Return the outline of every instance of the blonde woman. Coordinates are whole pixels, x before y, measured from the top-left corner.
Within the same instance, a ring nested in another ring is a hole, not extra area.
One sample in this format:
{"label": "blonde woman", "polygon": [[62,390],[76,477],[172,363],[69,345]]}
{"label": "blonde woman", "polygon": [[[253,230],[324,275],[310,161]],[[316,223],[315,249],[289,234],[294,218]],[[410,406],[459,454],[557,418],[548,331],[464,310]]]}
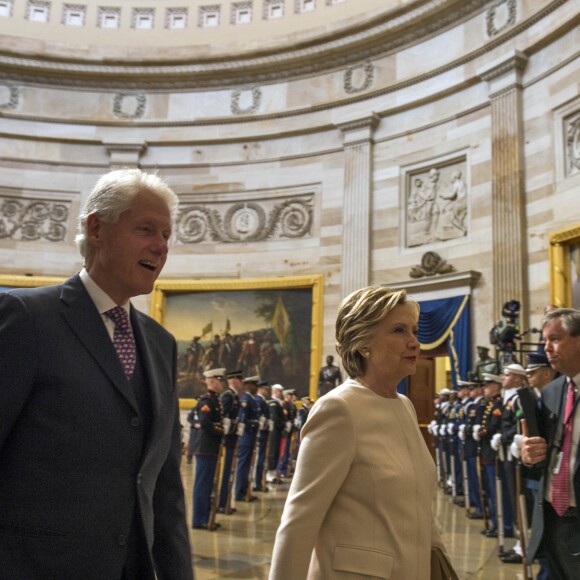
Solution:
{"label": "blonde woman", "polygon": [[415,412],[409,399],[397,393],[397,386],[404,377],[415,373],[420,347],[417,337],[419,309],[418,304],[407,299],[405,292],[377,286],[360,289],[348,296],[340,306],[336,324],[337,351],[350,378],[316,402],[301,433],[301,446],[296,469],[275,541],[270,580],[365,579],[369,577],[402,580],[423,580],[431,578],[431,552],[433,547],[443,548],[431,511],[431,503],[436,487],[435,466],[420,432]]}

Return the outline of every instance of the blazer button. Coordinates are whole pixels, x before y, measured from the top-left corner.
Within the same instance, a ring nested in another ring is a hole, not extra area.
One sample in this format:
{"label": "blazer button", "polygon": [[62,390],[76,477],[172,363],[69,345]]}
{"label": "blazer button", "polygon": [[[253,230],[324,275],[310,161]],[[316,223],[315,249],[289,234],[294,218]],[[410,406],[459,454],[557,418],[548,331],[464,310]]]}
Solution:
{"label": "blazer button", "polygon": [[138,427],[140,424],[140,419],[137,417],[132,417],[131,420],[131,426],[136,427]]}
{"label": "blazer button", "polygon": [[136,478],[137,484],[141,484],[142,482],[142,475],[143,474],[139,473]]}
{"label": "blazer button", "polygon": [[123,534],[119,534],[117,537],[117,544],[122,547],[127,545],[127,539],[125,535]]}

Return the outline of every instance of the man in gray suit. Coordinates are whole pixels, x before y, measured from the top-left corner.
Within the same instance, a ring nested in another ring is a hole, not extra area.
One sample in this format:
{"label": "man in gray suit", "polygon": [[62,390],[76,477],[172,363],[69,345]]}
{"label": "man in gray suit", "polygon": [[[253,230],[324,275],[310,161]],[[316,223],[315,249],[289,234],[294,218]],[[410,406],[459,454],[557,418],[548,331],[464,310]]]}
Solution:
{"label": "man in gray suit", "polygon": [[523,437],[522,460],[524,464],[537,466],[541,475],[539,489],[534,508],[531,538],[528,551],[528,560],[530,564],[534,558],[546,556],[551,580],[580,580],[580,519],[578,513],[580,494],[579,444],[580,434],[580,411],[578,387],[580,383],[580,310],[562,308],[546,313],[542,330],[545,341],[545,352],[552,367],[563,375],[545,386],[541,395],[541,407],[538,413],[538,425],[541,436]]}
{"label": "man in gray suit", "polygon": [[81,272],[59,286],[14,290],[0,295],[0,578],[15,580],[191,580],[193,576],[180,471],[181,439],[176,388],[176,346],[173,337],[157,323],[131,306],[130,297],[149,293],[166,261],[177,197],[158,177],[135,170],[112,171],[98,181],[80,217],[77,241],[86,265]]}

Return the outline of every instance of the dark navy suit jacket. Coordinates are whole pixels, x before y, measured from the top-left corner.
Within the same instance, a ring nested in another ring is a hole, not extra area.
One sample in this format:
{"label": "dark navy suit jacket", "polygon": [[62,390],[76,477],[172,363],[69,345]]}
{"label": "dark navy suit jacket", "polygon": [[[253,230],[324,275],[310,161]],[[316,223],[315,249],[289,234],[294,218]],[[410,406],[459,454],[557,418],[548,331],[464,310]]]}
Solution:
{"label": "dark navy suit jacket", "polygon": [[[558,424],[563,421],[565,403],[568,380],[567,376],[561,376],[550,383],[542,390],[541,407],[538,412],[538,421],[541,436],[545,438],[548,444],[548,456],[546,461],[538,467],[541,471],[541,477],[539,485],[539,491],[534,508],[532,524],[532,532],[528,552],[528,559],[531,563],[540,546],[544,530],[544,497],[548,471],[557,433]],[[575,465],[574,480],[574,488],[577,505],[580,500],[580,473],[578,457],[571,457],[571,466]]]}
{"label": "dark navy suit jacket", "polygon": [[137,403],[100,315],[77,275],[58,286],[17,290],[0,294],[0,578],[87,580],[120,579],[123,569],[128,536],[135,505],[138,501],[150,554],[158,579],[189,579],[193,577],[180,473],[181,437],[175,382],[176,347],[173,337],[151,318],[131,308],[131,321],[151,396],[152,420],[150,431],[145,434]]}

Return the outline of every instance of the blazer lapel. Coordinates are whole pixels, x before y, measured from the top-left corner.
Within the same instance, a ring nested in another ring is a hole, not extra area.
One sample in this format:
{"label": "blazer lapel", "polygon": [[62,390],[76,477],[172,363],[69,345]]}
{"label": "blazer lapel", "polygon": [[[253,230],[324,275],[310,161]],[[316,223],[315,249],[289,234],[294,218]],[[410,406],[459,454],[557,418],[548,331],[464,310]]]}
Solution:
{"label": "blazer lapel", "polygon": [[152,415],[152,423],[147,443],[146,450],[148,449],[152,440],[156,429],[159,425],[160,414],[162,405],[161,400],[159,380],[160,379],[154,363],[155,359],[156,346],[150,333],[146,333],[147,320],[139,315],[135,308],[131,305],[131,324],[139,350],[139,356],[149,383],[151,399]]}
{"label": "blazer lapel", "polygon": [[115,387],[138,413],[138,406],[133,392],[129,383],[126,378],[122,367],[98,310],[85,289],[78,274],[63,284],[61,295],[61,309],[63,317],[82,345],[91,355]]}

